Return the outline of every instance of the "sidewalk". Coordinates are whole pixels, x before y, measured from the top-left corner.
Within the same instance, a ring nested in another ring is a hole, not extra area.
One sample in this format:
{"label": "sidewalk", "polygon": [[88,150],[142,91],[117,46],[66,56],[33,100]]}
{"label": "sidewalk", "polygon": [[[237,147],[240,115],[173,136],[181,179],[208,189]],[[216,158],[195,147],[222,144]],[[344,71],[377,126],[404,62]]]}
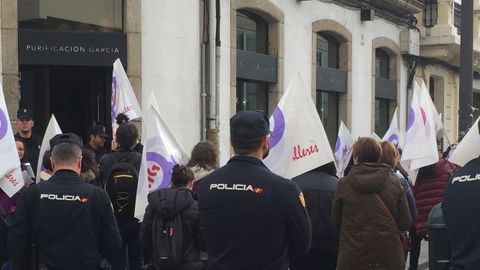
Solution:
{"label": "sidewalk", "polygon": [[[428,270],[428,242],[426,241],[422,241],[421,244],[421,249],[420,254],[418,268],[416,269],[421,270]],[[409,257],[407,260],[407,268],[405,269],[408,269]]]}

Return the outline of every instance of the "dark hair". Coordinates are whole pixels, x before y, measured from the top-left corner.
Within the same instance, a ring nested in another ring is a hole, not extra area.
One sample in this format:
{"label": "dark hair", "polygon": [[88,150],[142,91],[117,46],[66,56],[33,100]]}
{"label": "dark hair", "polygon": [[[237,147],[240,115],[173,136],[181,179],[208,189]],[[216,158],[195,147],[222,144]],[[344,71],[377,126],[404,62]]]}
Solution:
{"label": "dark hair", "polygon": [[52,158],[57,165],[60,164],[68,165],[73,164],[81,157],[82,151],[80,147],[77,144],[69,142],[64,142],[66,143],[62,143],[55,145],[51,153]]}
{"label": "dark hair", "polygon": [[357,141],[353,146],[353,158],[356,158],[358,163],[368,162],[372,162],[374,163],[378,162],[380,158],[382,153],[382,149],[379,143],[374,139],[370,137],[360,137]]}
{"label": "dark hair", "polygon": [[136,127],[131,123],[121,124],[117,129],[116,134],[116,141],[119,146],[125,149],[130,149],[136,145],[138,137],[138,131]]}
{"label": "dark hair", "polygon": [[89,170],[91,170],[95,172],[97,167],[96,156],[94,152],[92,150],[88,149],[83,149],[82,155],[83,157],[82,159],[81,172],[85,172]]}
{"label": "dark hair", "polygon": [[198,166],[202,168],[207,170],[214,169],[218,169],[219,165],[219,159],[218,161],[219,151],[215,145],[208,141],[204,141],[196,144],[192,150],[191,154],[191,158],[187,166],[190,167]]}
{"label": "dark hair", "polygon": [[380,144],[382,152],[381,155],[379,162],[384,163],[392,167],[393,168],[395,168],[397,164],[397,160],[399,155],[398,151],[395,146],[395,145],[390,142],[386,141],[384,141],[380,143]]}
{"label": "dark hair", "polygon": [[116,122],[120,127],[120,125],[125,124],[129,122],[129,119],[127,115],[123,113],[119,113],[116,117],[115,120],[116,118]]}
{"label": "dark hair", "polygon": [[44,154],[42,160],[42,164],[45,169],[52,171],[53,169],[53,168],[50,157],[51,157],[51,150],[47,150]]}
{"label": "dark hair", "polygon": [[231,139],[231,143],[235,154],[243,155],[250,154],[258,150],[262,145],[262,144],[264,137],[263,137],[256,139],[251,140],[247,140],[243,138],[236,138],[232,136]]}
{"label": "dark hair", "polygon": [[327,163],[317,168],[318,170],[326,173],[332,176],[337,176],[337,169],[334,162],[333,161],[328,163]]}
{"label": "dark hair", "polygon": [[27,151],[25,142],[20,139],[16,137],[15,138],[15,142],[21,142],[23,144],[24,154],[24,155],[21,161],[24,162],[28,161],[29,162],[27,159]]}
{"label": "dark hair", "polygon": [[190,168],[186,167],[187,166],[177,164],[173,167],[172,174],[171,182],[172,186],[177,188],[181,187],[185,187],[188,183],[194,180],[194,175]]}

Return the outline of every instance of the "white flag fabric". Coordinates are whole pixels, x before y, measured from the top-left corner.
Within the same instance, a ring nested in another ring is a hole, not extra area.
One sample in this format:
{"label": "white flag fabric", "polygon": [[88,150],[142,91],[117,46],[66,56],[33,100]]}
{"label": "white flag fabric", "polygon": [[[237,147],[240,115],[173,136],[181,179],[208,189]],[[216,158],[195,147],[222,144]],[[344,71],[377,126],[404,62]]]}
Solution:
{"label": "white flag fabric", "polygon": [[135,208],[135,217],[142,221],[148,202],[147,197],[149,193],[159,189],[169,187],[172,169],[177,163],[183,163],[187,160],[187,156],[166,125],[159,112],[157,103],[153,93],[151,93],[148,106],[146,110],[147,113],[144,118],[145,123],[145,129],[143,133],[145,137],[137,190]]}
{"label": "white flag fabric", "polygon": [[435,134],[439,131],[443,129],[443,124],[441,118],[441,114],[439,114],[430,96],[429,91],[426,86],[423,80],[422,79],[421,88],[422,86],[421,104],[426,104],[426,108],[428,108],[428,112],[431,122],[432,123],[435,131]]}
{"label": "white flag fabric", "polygon": [[0,157],[0,187],[10,198],[24,186],[23,176],[20,167],[20,162],[10,121],[6,105],[2,86],[0,84]]}
{"label": "white flag fabric", "polygon": [[399,144],[399,137],[398,120],[397,116],[398,106],[395,110],[394,114],[393,114],[389,129],[387,131],[382,139],[382,141],[386,141],[390,142],[396,146],[397,148]]}
{"label": "white flag fabric", "polygon": [[119,58],[113,63],[112,83],[111,106],[112,130],[115,131],[117,127],[116,124],[115,119],[118,114],[123,113],[131,120],[138,118],[140,118],[142,114],[140,106],[136,98],[135,94],[120,60]]}
{"label": "white flag fabric", "polygon": [[334,154],[337,167],[337,177],[343,177],[345,171],[350,161],[352,155],[353,145],[355,141],[347,127],[344,125],[343,121],[341,121],[336,142],[335,147]]}
{"label": "white flag fabric", "polygon": [[270,139],[270,152],[268,156],[264,161],[267,167],[275,173],[289,179],[323,165],[334,160],[332,152],[324,128],[309,92],[308,88],[299,72],[297,72],[270,118],[270,124],[273,129],[273,133]]}
{"label": "white flag fabric", "polygon": [[59,134],[63,133],[62,132],[54,115],[52,113],[52,115],[49,122],[43,137],[42,143],[39,154],[39,161],[36,170],[36,182],[40,181],[40,175],[43,170],[44,172],[44,168],[42,163],[43,157],[46,151],[50,150],[50,141],[55,135]]}
{"label": "white flag fabric", "polygon": [[376,141],[380,142],[382,140],[373,130],[371,133],[371,137],[375,139]]}
{"label": "white flag fabric", "polygon": [[480,156],[480,136],[478,128],[478,124],[480,116],[475,122],[459,144],[456,147],[449,158],[449,161],[455,164],[460,166],[464,166],[468,162]]}
{"label": "white flag fabric", "polygon": [[430,105],[428,93],[422,93],[423,89],[422,90],[415,81],[411,105],[409,110],[406,128],[405,142],[403,148],[402,159],[401,157],[402,165],[409,171],[413,171],[420,168],[437,162],[439,159],[436,140],[436,122],[435,117],[432,113],[432,109]]}

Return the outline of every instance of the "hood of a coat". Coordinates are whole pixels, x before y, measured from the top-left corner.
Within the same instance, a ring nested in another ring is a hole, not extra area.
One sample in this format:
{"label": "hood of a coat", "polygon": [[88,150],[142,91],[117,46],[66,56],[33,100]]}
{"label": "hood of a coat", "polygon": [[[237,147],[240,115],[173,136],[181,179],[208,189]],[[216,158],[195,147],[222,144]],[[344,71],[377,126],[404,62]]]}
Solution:
{"label": "hood of a coat", "polygon": [[149,194],[148,199],[149,204],[152,210],[157,214],[164,218],[171,218],[175,216],[190,206],[194,201],[192,193],[189,189],[183,188],[166,188],[153,193]]}
{"label": "hood of a coat", "polygon": [[373,163],[362,163],[353,166],[350,171],[347,177],[347,180],[353,188],[355,190],[360,193],[376,193],[382,191],[385,187],[387,181],[391,175],[391,167],[385,164]]}

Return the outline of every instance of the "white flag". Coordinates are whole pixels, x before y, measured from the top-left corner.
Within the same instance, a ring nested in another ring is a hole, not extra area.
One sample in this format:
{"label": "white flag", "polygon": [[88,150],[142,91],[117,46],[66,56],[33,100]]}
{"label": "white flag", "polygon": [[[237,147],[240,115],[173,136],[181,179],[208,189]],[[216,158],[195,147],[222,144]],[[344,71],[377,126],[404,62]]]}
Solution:
{"label": "white flag", "polygon": [[157,103],[153,93],[151,93],[148,106],[146,110],[147,113],[144,118],[146,122],[143,134],[145,135],[144,146],[142,156],[142,161],[139,176],[135,207],[135,217],[142,221],[148,202],[147,197],[149,193],[159,189],[169,187],[172,169],[176,164],[185,162],[187,156],[166,125],[159,112]]}
{"label": "white flag", "polygon": [[399,144],[399,134],[398,123],[397,114],[398,108],[397,106],[393,115],[389,128],[382,139],[382,141],[386,141],[390,142],[396,146],[397,148]]}
{"label": "white flag", "polygon": [[337,167],[337,177],[343,177],[346,169],[350,161],[352,154],[354,140],[351,134],[348,129],[344,124],[343,121],[341,121],[336,142],[335,147],[334,154]]}
{"label": "white flag", "polygon": [[59,134],[63,133],[62,132],[54,115],[52,114],[51,118],[44,134],[39,154],[39,161],[36,170],[36,182],[40,181],[40,176],[41,172],[45,170],[42,163],[43,157],[46,151],[50,150],[50,141],[55,135]]}
{"label": "white flag", "polygon": [[468,162],[480,156],[480,136],[478,127],[478,123],[480,119],[480,116],[475,122],[467,133],[456,147],[453,151],[450,156],[449,161],[460,166],[464,166]]}
{"label": "white flag", "polygon": [[403,148],[402,159],[401,157],[402,164],[407,170],[412,171],[417,169],[437,162],[439,159],[436,140],[436,128],[435,117],[432,113],[428,100],[422,91],[423,91],[415,81],[411,105],[408,116],[406,128],[405,142]]}
{"label": "white flag", "polygon": [[6,105],[2,86],[0,84],[0,157],[0,187],[10,198],[24,186],[23,176],[20,167],[20,162],[10,121]]}
{"label": "white flag", "polygon": [[421,104],[424,104],[426,108],[428,108],[427,114],[429,115],[430,119],[435,131],[435,134],[439,131],[443,129],[443,124],[441,118],[441,114],[439,114],[430,96],[429,91],[426,86],[423,80],[422,79],[421,88],[422,86]]}
{"label": "white flag", "polygon": [[136,98],[135,94],[120,60],[119,58],[113,63],[112,83],[111,106],[112,129],[115,133],[117,127],[115,119],[118,114],[123,113],[131,120],[141,117],[142,113],[138,102]]}
{"label": "white flag", "polygon": [[273,133],[270,139],[270,153],[263,163],[275,173],[287,178],[291,178],[323,165],[334,160],[332,152],[324,128],[309,92],[308,88],[299,72],[297,72],[270,118],[270,124],[273,128]]}
{"label": "white flag", "polygon": [[373,130],[371,133],[371,137],[377,141],[380,142],[382,140]]}

